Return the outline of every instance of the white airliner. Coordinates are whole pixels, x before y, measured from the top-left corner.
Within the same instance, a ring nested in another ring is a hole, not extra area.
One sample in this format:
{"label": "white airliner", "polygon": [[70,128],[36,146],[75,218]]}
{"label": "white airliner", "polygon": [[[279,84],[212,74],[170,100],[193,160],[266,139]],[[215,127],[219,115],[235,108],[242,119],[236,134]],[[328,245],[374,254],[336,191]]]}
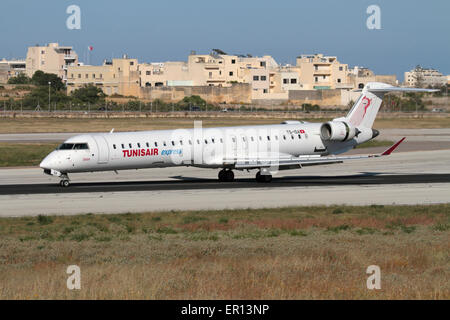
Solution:
{"label": "white airliner", "polygon": [[60,177],[60,185],[66,187],[70,185],[68,174],[73,173],[101,171],[115,171],[120,170],[180,166],[190,166],[221,169],[218,174],[219,181],[234,181],[234,170],[257,170],[256,177],[257,182],[271,182],[273,174],[279,170],[296,169],[306,166],[341,163],[345,160],[372,158],[389,155],[404,139],[398,142],[381,154],[357,156],[336,156],[376,137],[380,134],[372,126],[381,105],[384,94],[395,91],[414,92],[432,92],[437,90],[395,87],[384,83],[371,82],[364,87],[360,97],[346,116],[324,123],[312,123],[300,121],[285,121],[280,124],[270,125],[203,128],[146,131],[138,132],[102,133],[79,135],[67,140],[45,158],[40,164],[46,174]]}

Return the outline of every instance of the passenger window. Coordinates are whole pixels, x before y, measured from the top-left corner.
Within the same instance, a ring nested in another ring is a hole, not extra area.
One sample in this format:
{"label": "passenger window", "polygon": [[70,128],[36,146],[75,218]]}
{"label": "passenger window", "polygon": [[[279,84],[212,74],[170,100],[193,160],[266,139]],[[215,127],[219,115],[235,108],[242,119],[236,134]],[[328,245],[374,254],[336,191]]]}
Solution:
{"label": "passenger window", "polygon": [[166,146],[167,145],[165,141],[163,141],[163,146]]}
{"label": "passenger window", "polygon": [[156,142],[154,142],[155,147],[158,147],[158,143]]}
{"label": "passenger window", "polygon": [[284,135],[283,134],[283,139],[286,140],[286,136]]}
{"label": "passenger window", "polygon": [[291,137],[292,141],[294,138],[294,136],[292,134]]}
{"label": "passenger window", "polygon": [[192,145],[192,142],[189,138],[189,142],[188,140],[189,145]]}
{"label": "passenger window", "polygon": [[146,147],[149,148],[149,144],[150,143],[146,142]]}
{"label": "passenger window", "polygon": [[259,140],[262,141],[262,137],[260,136],[259,135]]}
{"label": "passenger window", "polygon": [[175,146],[175,142],[173,141],[171,141],[172,146]]}
{"label": "passenger window", "polygon": [[278,140],[278,136],[276,134],[275,136],[275,140]]}
{"label": "passenger window", "polygon": [[220,143],[223,143],[223,139],[221,137],[220,139]]}
{"label": "passenger window", "polygon": [[197,138],[197,144],[200,144],[200,142]]}
{"label": "passenger window", "polygon": [[253,142],[254,141],[254,137],[252,135],[251,137],[251,141]]}
{"label": "passenger window", "polygon": [[301,135],[299,133],[298,138],[301,139]]}
{"label": "passenger window", "polygon": [[214,138],[211,139],[212,143],[216,143],[215,142]]}
{"label": "passenger window", "polygon": [[132,148],[132,144],[130,142],[129,144],[129,148]]}
{"label": "passenger window", "polygon": [[234,144],[236,141],[236,140],[233,136],[232,141]]}
{"label": "passenger window", "polygon": [[138,148],[141,148],[140,143],[137,143]]}
{"label": "passenger window", "polygon": [[204,140],[205,144],[208,144],[207,139]]}
{"label": "passenger window", "polygon": [[116,149],[116,145],[114,143],[113,145],[113,149]]}
{"label": "passenger window", "polygon": [[270,136],[267,136],[267,140],[270,141]]}
{"label": "passenger window", "polygon": [[179,141],[181,146],[182,144],[183,146],[183,141],[182,140]]}
{"label": "passenger window", "polygon": [[124,144],[121,144],[122,149],[125,149]]}

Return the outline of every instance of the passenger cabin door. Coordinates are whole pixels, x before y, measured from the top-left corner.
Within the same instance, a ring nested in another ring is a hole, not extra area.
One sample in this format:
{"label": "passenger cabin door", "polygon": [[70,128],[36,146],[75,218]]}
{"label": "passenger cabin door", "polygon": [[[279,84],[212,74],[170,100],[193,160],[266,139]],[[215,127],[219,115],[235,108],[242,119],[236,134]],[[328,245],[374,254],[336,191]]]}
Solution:
{"label": "passenger cabin door", "polygon": [[98,164],[107,164],[109,160],[109,148],[108,144],[106,140],[103,136],[98,136],[94,135],[93,137],[97,145],[98,155],[97,160]]}

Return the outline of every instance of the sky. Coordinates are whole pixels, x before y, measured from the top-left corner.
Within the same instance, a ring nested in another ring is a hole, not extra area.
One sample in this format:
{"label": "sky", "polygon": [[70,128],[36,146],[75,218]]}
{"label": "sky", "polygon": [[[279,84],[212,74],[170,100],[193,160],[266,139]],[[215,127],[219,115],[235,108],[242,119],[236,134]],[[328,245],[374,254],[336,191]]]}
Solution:
{"label": "sky", "polygon": [[[337,56],[340,62],[370,68],[377,74],[395,74],[403,81],[403,73],[419,65],[438,69],[444,74],[450,74],[450,0],[314,0],[228,0],[224,1],[208,0],[129,0],[125,1],[99,0],[2,0],[0,12],[0,58],[24,58],[28,46],[58,42],[62,45],[73,46],[81,61],[87,62],[87,49],[90,45],[95,47],[89,57],[90,64],[101,64],[103,60],[121,56],[125,54],[142,62],[185,61],[192,49],[199,53],[209,53],[212,48],[218,48],[230,54],[251,54],[255,56],[272,55],[278,63],[295,64],[295,58],[301,54],[322,53],[326,55]],[[65,24],[70,15],[65,12],[70,5],[78,5],[81,11],[81,30],[69,30]],[[370,15],[365,12],[370,5],[379,5],[381,29],[368,29],[366,23]]]}

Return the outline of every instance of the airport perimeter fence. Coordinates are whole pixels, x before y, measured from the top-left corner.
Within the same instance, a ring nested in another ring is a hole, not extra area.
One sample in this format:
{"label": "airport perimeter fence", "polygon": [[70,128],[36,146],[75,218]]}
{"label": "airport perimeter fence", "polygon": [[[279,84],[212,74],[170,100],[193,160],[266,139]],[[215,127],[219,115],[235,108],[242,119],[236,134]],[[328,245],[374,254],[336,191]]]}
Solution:
{"label": "airport perimeter fence", "polygon": [[[137,101],[132,101],[125,103],[108,102],[100,104],[71,104],[73,103],[63,104],[54,102],[49,104],[25,105],[21,101],[5,100],[0,103],[0,112],[7,113],[31,113],[72,114],[97,114],[102,113],[107,114],[134,113],[153,114],[174,113],[198,115],[205,114],[251,114],[255,113],[262,114],[280,113],[293,114],[307,114],[316,115],[323,114],[324,116],[338,113],[345,114],[350,109],[343,107],[325,107],[297,105],[257,105],[247,104],[243,105],[235,104],[226,104],[214,105],[210,104],[200,105],[182,105],[175,103],[169,103],[161,104],[149,102],[150,103],[144,103]],[[397,113],[414,114],[441,113],[445,114],[449,113],[449,108],[427,108],[402,110],[402,108],[389,108],[381,107],[380,113]]]}

